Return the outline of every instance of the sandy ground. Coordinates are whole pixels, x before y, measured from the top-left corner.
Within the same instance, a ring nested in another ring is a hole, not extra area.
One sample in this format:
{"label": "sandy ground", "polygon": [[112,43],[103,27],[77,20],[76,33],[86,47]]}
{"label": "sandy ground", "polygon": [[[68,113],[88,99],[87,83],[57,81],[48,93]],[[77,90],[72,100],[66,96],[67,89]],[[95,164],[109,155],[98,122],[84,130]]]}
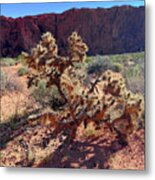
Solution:
{"label": "sandy ground", "polygon": [[1,166],[5,166],[34,167],[67,168],[98,169],[127,169],[144,170],[144,130],[142,129],[130,135],[126,144],[117,138],[116,134],[111,132],[109,128],[104,124],[101,129],[95,131],[95,134],[85,134],[82,126],[78,127],[76,138],[72,141],[68,141],[68,138],[65,132],[59,133],[57,136],[53,137],[53,129],[47,126],[43,126],[37,125],[33,126],[25,125],[13,131],[10,135],[10,140],[2,147],[0,151],[1,155]]}
{"label": "sandy ground", "polygon": [[7,124],[7,120],[15,114],[13,113],[23,114],[26,110],[31,109],[34,105],[32,99],[29,99],[29,91],[26,86],[26,76],[18,77],[17,72],[21,65],[9,67],[2,67],[2,70],[10,75],[21,87],[19,92],[8,92],[3,96],[1,98],[1,116],[0,137],[0,142],[1,166],[17,166],[36,167],[71,168],[80,168],[87,169],[85,168],[118,169],[131,169],[144,170],[144,130],[142,129],[135,132],[129,136],[126,144],[118,139],[115,133],[110,131],[110,129],[103,124],[99,130],[94,130],[92,125],[88,126],[89,129],[84,129],[82,125],[78,127],[76,138],[70,142],[64,132],[59,133],[57,136],[53,137],[53,129],[48,126],[42,126],[36,123],[33,127],[26,119],[18,123],[14,126],[10,127],[10,124]]}
{"label": "sandy ground", "polygon": [[1,110],[0,108],[1,114],[1,123],[7,122],[11,118],[16,114],[18,115],[22,115],[25,111],[30,110],[33,108],[36,108],[32,105],[34,105],[34,101],[33,99],[29,97],[29,91],[27,87],[27,82],[26,84],[27,79],[26,76],[23,76],[19,77],[17,73],[19,68],[23,65],[19,64],[18,65],[7,67],[1,67],[2,71],[9,76],[10,80],[16,84],[18,89],[18,91],[5,92],[3,96],[2,96],[0,100],[1,102]]}

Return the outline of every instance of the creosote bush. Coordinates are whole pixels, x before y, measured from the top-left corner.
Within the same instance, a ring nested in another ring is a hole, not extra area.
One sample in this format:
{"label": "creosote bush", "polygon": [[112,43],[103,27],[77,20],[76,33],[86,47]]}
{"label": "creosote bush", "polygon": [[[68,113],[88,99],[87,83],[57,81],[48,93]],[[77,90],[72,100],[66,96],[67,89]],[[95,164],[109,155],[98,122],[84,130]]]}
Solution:
{"label": "creosote bush", "polygon": [[62,130],[67,131],[69,130],[71,139],[75,138],[77,128],[82,122],[86,128],[89,122],[93,122],[98,129],[102,123],[107,123],[111,130],[117,132],[118,136],[126,137],[130,133],[139,128],[140,121],[143,121],[142,115],[144,110],[144,100],[142,94],[135,94],[128,90],[126,87],[125,81],[121,74],[108,69],[108,63],[105,69],[99,76],[93,76],[88,84],[84,83],[87,75],[85,69],[84,63],[88,49],[87,45],[83,41],[81,37],[74,31],[68,39],[68,55],[64,57],[58,55],[58,49],[54,37],[48,32],[43,34],[41,40],[37,46],[33,48],[30,54],[23,53],[24,60],[25,59],[29,69],[29,77],[28,87],[38,86],[39,80],[44,80],[46,84],[45,89],[53,86],[57,87],[59,94],[65,101],[63,108],[59,111],[51,118],[52,124],[55,124],[56,134]]}

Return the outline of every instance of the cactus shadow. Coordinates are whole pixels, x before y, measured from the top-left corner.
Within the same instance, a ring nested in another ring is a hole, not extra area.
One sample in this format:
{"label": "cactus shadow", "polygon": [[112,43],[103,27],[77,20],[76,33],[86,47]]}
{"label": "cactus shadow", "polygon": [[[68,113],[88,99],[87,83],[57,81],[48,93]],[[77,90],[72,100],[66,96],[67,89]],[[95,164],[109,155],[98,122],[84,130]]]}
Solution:
{"label": "cactus shadow", "polygon": [[110,156],[111,155],[116,152],[124,148],[127,144],[120,143],[118,139],[113,141],[109,144],[107,139],[101,138],[98,142],[98,138],[91,138],[93,139],[88,139],[83,142],[77,141],[73,141],[70,143],[66,141],[49,157],[47,161],[40,165],[40,167],[53,168],[72,168],[93,169],[109,169],[108,160]]}

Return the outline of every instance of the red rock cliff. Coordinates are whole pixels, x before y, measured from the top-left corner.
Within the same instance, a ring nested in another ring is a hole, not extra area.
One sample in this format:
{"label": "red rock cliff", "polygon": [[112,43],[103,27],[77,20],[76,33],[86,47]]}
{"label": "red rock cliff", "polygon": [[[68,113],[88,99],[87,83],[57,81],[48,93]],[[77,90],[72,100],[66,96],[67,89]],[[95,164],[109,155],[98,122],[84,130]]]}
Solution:
{"label": "red rock cliff", "polygon": [[84,41],[88,44],[89,48],[89,55],[104,54],[111,54],[129,52],[135,52],[144,50],[145,39],[144,34],[144,30],[145,24],[144,20],[145,16],[145,11],[144,7],[137,8],[129,6],[124,6],[120,7],[115,7],[107,9],[100,8],[96,9],[75,9],[69,10],[61,14],[46,14],[34,16],[28,16],[21,18],[17,18],[15,19],[2,16],[0,18],[1,27],[0,32],[0,41],[1,49],[0,56],[3,57],[9,56],[14,57],[19,55],[23,51],[29,51],[40,40],[41,34],[49,30],[55,37],[59,46],[60,53],[65,55],[67,47],[67,38],[71,33],[72,31],[76,31],[83,37]]}

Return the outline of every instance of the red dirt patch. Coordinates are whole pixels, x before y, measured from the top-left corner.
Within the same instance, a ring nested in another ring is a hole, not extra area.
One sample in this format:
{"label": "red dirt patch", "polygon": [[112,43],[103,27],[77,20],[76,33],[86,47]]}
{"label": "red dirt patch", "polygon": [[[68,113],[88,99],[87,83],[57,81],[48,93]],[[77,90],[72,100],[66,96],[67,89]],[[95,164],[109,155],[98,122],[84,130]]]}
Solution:
{"label": "red dirt patch", "polygon": [[27,78],[28,77],[24,76],[19,77],[17,73],[18,71],[22,66],[23,65],[19,64],[18,65],[6,67],[1,67],[1,70],[11,78],[11,81],[14,81],[15,84],[19,86],[19,91],[16,91],[6,92],[0,97],[1,105],[1,123],[3,123],[9,121],[9,119],[17,113],[19,115],[23,114],[23,113],[29,109],[34,108],[36,108],[31,106],[34,105],[34,102],[32,98],[30,98],[29,93],[29,91],[27,87]]}

